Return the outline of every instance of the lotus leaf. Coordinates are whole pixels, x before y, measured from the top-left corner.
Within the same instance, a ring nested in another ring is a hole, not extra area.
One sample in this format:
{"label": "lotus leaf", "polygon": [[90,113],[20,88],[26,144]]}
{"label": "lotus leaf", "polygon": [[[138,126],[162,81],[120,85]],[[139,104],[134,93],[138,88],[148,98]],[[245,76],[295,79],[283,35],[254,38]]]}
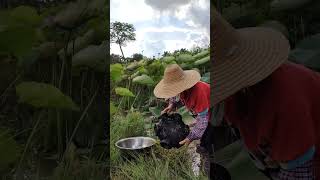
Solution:
{"label": "lotus leaf", "polygon": [[51,108],[68,109],[78,111],[79,107],[75,104],[69,96],[65,95],[57,88],[50,84],[34,82],[22,82],[16,86],[16,92],[19,98],[19,102],[21,103],[25,103],[33,106],[37,108]]}
{"label": "lotus leaf", "polygon": [[154,82],[152,78],[150,76],[143,74],[143,75],[135,77],[136,78],[133,78],[132,82],[135,83],[145,85],[149,85],[149,86],[154,84]]}
{"label": "lotus leaf", "polygon": [[117,95],[131,97],[135,97],[135,96],[129,89],[121,87],[117,87],[116,89],[115,87],[115,91]]}

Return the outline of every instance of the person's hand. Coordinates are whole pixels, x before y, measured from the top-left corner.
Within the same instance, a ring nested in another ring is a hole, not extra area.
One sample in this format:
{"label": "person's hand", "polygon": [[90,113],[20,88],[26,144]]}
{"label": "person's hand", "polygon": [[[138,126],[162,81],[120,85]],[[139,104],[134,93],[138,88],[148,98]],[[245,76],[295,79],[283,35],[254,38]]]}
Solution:
{"label": "person's hand", "polygon": [[189,145],[191,142],[191,140],[187,138],[186,138],[178,143],[181,145]]}
{"label": "person's hand", "polygon": [[162,112],[161,110],[161,115],[165,113],[169,113],[173,111],[173,104],[169,104]]}

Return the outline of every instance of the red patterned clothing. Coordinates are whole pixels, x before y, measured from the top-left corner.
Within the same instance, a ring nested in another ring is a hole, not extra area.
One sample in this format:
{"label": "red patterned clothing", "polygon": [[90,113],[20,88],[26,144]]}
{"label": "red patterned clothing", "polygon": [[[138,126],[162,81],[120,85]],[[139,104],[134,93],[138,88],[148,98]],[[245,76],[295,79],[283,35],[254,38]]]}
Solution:
{"label": "red patterned clothing", "polygon": [[245,93],[239,92],[225,100],[225,119],[239,129],[241,135],[248,150],[263,160],[267,158],[280,164],[290,164],[295,161],[296,165],[279,174],[281,177],[292,176],[298,177],[300,172],[304,169],[309,169],[307,175],[312,169],[304,167],[298,168],[304,162],[295,160],[301,157],[313,147],[316,147],[312,157],[314,163],[313,167],[316,173],[320,172],[319,160],[320,150],[320,74],[297,64],[289,63],[281,66],[267,78],[254,86],[249,87]]}
{"label": "red patterned clothing", "polygon": [[313,162],[311,161],[309,161],[305,163],[304,164],[297,167],[291,170],[288,170],[280,169],[280,171],[277,176],[278,176],[278,179],[283,180],[315,180],[315,174],[313,171]]}
{"label": "red patterned clothing", "polygon": [[210,85],[204,82],[199,81],[196,85],[195,85],[191,88],[181,93],[178,100],[178,97],[170,98],[169,101],[177,106],[177,103],[181,103],[190,111],[195,115],[196,115],[196,124],[195,124],[187,138],[191,140],[196,140],[201,138],[205,131],[208,125],[208,122],[210,118],[209,108],[210,106]]}

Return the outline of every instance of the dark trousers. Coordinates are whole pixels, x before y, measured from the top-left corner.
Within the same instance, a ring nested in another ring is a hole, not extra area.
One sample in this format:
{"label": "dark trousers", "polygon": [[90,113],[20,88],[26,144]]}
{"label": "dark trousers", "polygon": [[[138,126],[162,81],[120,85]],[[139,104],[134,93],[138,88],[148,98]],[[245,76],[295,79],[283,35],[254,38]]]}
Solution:
{"label": "dark trousers", "polygon": [[213,161],[213,151],[214,153],[213,144],[214,146],[213,137],[213,128],[209,123],[208,126],[205,131],[200,141],[200,145],[197,148],[197,154],[198,152],[201,156],[202,166],[204,171],[209,178],[210,175],[210,164],[215,161]]}
{"label": "dark trousers", "polygon": [[215,163],[213,154],[215,149],[214,150],[214,146],[216,143],[215,139],[217,138],[215,132],[216,128],[209,123],[200,141],[200,146],[197,147],[197,152],[201,155],[203,163],[203,167],[206,174],[210,180],[227,180],[231,179],[230,175],[226,169],[222,166],[220,165]]}
{"label": "dark trousers", "polygon": [[200,141],[200,146],[206,150],[209,154],[213,154],[214,150],[213,145],[214,147],[214,127],[209,123]]}

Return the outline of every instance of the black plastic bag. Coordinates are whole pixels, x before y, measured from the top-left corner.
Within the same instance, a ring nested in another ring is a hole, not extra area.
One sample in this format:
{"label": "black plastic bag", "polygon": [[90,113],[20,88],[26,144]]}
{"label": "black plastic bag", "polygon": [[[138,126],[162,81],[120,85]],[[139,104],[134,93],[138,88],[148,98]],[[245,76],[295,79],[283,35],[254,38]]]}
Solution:
{"label": "black plastic bag", "polygon": [[185,139],[188,135],[190,131],[189,126],[185,124],[182,120],[182,116],[181,115],[177,113],[169,114],[166,113],[161,115],[158,119],[159,119],[159,123],[155,124],[154,129],[156,135],[160,140],[160,144],[163,148],[167,149],[176,148],[180,148],[182,145],[179,144],[179,142]]}

